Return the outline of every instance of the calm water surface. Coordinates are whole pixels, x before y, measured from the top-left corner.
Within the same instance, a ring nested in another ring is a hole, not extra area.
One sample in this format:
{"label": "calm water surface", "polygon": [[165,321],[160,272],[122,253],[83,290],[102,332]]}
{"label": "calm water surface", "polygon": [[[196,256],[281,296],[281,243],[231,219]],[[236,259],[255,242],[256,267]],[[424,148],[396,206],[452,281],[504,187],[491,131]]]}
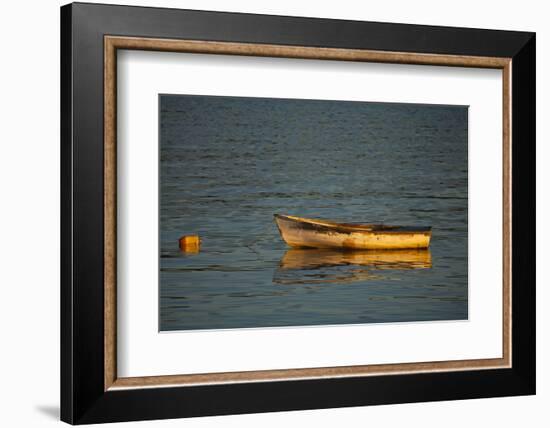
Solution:
{"label": "calm water surface", "polygon": [[[468,315],[467,235],[468,206],[467,135],[467,107],[298,100],[162,95],[160,99],[160,330],[205,329],[467,319]],[[400,254],[360,252],[347,253],[313,250],[290,250],[281,239],[273,219],[274,213],[341,220],[434,227],[430,252],[406,251]],[[177,246],[180,235],[197,233],[203,240],[199,254],[182,253]]]}

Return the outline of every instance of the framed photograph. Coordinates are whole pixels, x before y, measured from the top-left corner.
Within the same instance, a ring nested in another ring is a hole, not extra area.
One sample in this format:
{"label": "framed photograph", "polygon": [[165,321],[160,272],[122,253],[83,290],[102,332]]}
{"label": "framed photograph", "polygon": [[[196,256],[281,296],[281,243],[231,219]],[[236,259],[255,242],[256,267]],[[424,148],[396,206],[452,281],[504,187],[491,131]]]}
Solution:
{"label": "framed photograph", "polygon": [[533,33],[75,3],[61,8],[61,153],[62,157],[61,420],[75,424],[535,394],[535,37]]}

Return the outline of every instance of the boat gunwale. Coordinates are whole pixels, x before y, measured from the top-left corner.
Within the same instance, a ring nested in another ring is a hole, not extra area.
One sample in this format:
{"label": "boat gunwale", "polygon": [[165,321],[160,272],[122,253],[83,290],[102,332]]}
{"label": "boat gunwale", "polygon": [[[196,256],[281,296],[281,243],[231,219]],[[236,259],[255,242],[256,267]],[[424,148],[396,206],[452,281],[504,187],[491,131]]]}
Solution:
{"label": "boat gunwale", "polygon": [[300,224],[306,224],[320,230],[327,230],[348,233],[362,233],[385,234],[418,234],[431,235],[432,226],[409,226],[391,226],[387,228],[375,228],[383,225],[373,224],[370,228],[368,224],[356,225],[334,222],[326,220],[310,219],[301,217],[278,214],[273,214],[276,220],[284,220]]}

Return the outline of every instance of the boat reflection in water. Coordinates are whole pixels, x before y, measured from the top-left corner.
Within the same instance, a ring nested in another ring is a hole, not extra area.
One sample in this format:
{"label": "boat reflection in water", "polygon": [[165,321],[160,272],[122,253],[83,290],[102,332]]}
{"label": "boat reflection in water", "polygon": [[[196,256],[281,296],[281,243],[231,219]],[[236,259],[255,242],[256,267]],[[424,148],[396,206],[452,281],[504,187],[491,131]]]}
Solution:
{"label": "boat reflection in water", "polygon": [[421,250],[408,250],[346,251],[326,249],[289,249],[283,256],[272,282],[285,285],[301,284],[344,283],[379,279],[386,276],[381,271],[397,270],[428,269],[432,267],[431,253],[429,249]]}

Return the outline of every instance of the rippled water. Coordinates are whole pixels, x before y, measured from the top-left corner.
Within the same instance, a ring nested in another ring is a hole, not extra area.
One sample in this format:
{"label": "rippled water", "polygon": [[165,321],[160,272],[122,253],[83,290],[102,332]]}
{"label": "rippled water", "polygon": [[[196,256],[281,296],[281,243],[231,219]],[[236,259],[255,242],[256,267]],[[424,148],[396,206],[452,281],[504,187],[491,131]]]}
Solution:
{"label": "rippled water", "polygon": [[[206,329],[466,319],[468,315],[467,254],[468,175],[467,170],[467,107],[429,105],[163,95],[160,102],[160,330]],[[290,250],[281,239],[273,219],[274,213],[362,222],[384,222],[388,224],[433,226],[431,251],[392,254],[381,252],[346,253],[314,250]],[[199,253],[182,253],[177,245],[179,236],[199,233],[202,243]]]}

